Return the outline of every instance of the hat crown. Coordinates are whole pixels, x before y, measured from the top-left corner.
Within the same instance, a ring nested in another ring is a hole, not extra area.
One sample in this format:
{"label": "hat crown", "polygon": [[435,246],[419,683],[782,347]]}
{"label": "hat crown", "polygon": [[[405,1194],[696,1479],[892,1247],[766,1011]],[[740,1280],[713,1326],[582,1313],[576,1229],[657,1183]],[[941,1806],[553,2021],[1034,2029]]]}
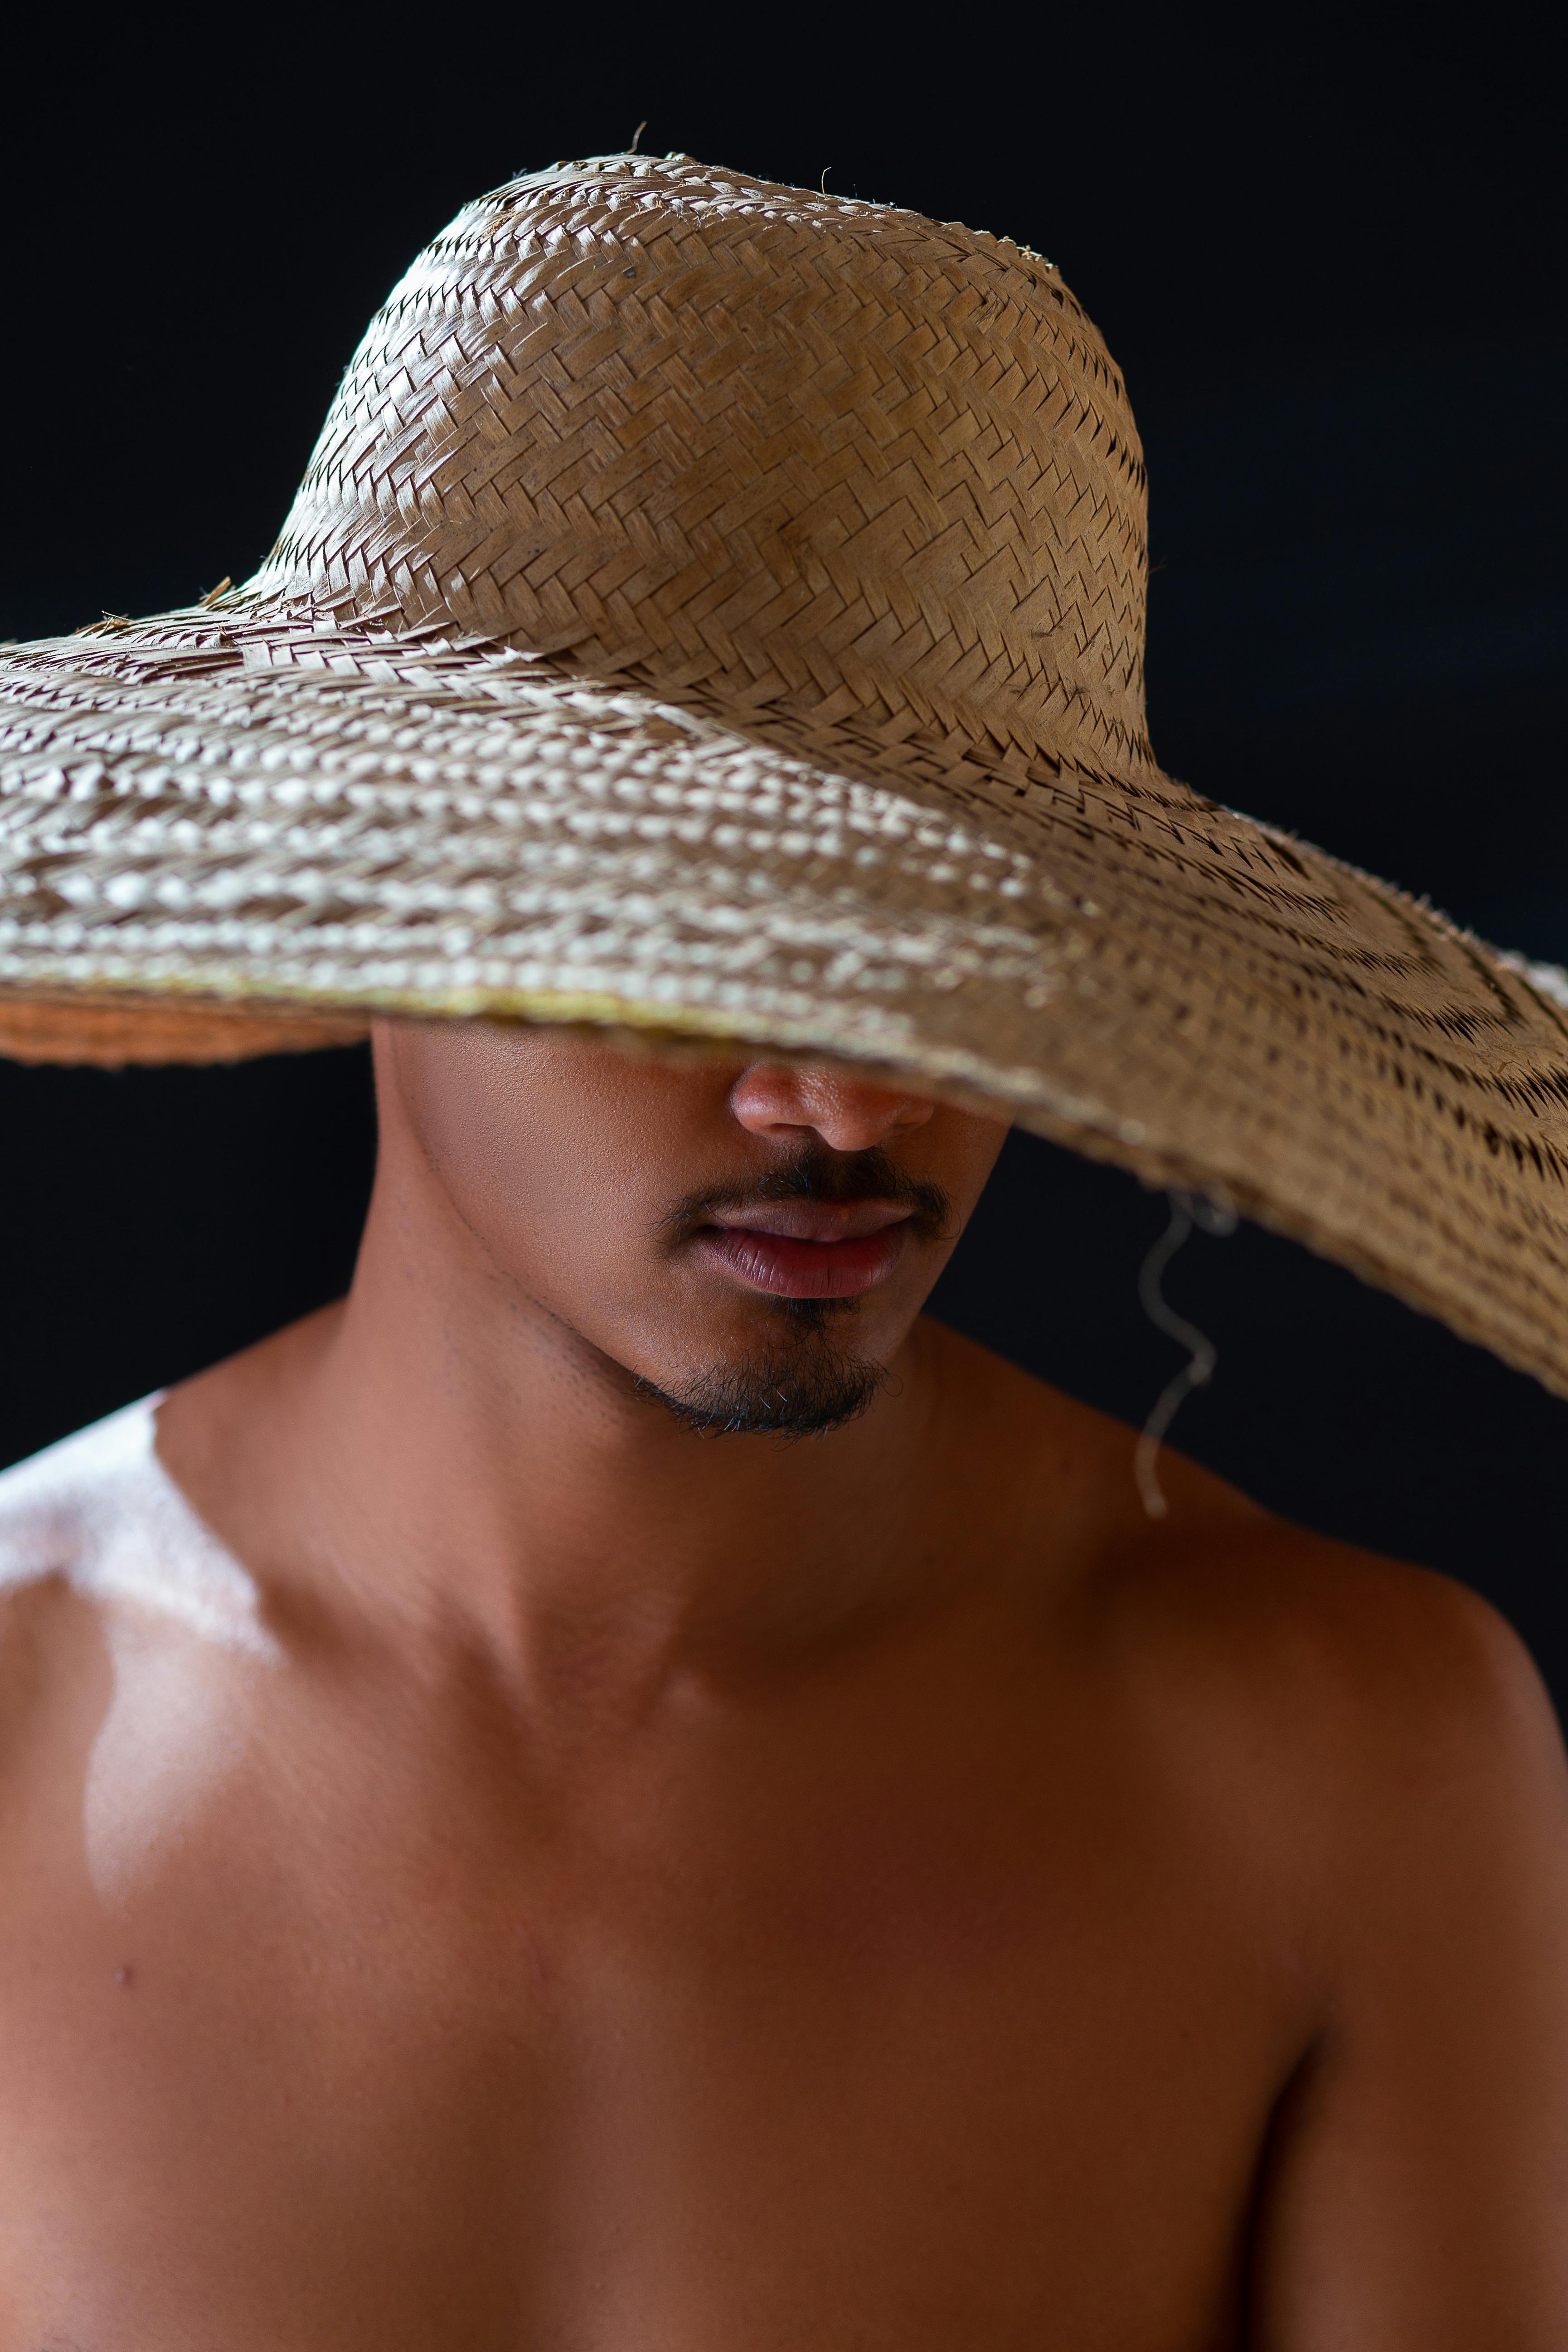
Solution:
{"label": "hat crown", "polygon": [[1034,759],[1123,776],[1149,763],[1142,697],[1146,493],[1141,449],[1119,372],[1052,265],[1005,240],[886,206],[773,185],[674,157],[619,155],[528,174],[469,205],[415,263],[368,330],[337,396],[279,543],[255,586],[348,623],[505,640],[715,703],[733,719],[841,729],[889,750],[966,743],[1007,768]]}

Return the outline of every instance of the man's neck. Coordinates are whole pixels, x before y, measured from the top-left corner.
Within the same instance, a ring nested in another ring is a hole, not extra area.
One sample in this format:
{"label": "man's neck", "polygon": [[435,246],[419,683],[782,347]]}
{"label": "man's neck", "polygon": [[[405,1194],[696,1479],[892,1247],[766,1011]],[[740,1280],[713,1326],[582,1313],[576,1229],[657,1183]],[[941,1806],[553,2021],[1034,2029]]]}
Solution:
{"label": "man's neck", "polygon": [[929,1327],[917,1326],[868,1412],[839,1431],[803,1440],[697,1434],[496,1266],[416,1154],[395,1149],[384,1157],[350,1297],[176,1391],[160,1414],[159,1451],[177,1483],[268,1590],[374,1619],[381,1633],[420,1646],[478,1646],[540,1706],[634,1714],[683,1676],[769,1672],[921,1604],[937,1570],[930,1504],[941,1431],[939,1349]]}

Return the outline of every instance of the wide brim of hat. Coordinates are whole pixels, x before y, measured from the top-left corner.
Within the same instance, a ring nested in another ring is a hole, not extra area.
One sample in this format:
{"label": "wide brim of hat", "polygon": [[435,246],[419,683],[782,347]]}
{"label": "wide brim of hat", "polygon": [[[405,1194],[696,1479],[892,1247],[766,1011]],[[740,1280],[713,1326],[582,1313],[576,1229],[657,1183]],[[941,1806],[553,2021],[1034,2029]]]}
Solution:
{"label": "wide brim of hat", "polygon": [[181,623],[50,641],[0,656],[0,1053],[58,1062],[214,1061],[354,1038],[375,1014],[559,1023],[837,1058],[895,1074],[1163,1182],[1205,1189],[1387,1288],[1568,1396],[1568,1031],[1552,972],[1499,954],[1394,889],[1149,771],[1131,782],[1068,769],[1023,791],[1010,772],[965,793],[795,755],[758,729],[494,646],[211,626],[196,613]]}

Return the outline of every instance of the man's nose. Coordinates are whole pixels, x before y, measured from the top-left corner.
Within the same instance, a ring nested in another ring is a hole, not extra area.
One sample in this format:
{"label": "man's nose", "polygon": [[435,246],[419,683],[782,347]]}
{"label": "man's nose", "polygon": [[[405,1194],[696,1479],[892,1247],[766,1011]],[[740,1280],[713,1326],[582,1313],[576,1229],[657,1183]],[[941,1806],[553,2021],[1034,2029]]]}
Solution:
{"label": "man's nose", "polygon": [[830,1149],[849,1153],[881,1146],[895,1135],[925,1125],[936,1108],[931,1100],[870,1083],[830,1065],[758,1062],[746,1068],[731,1091],[729,1105],[740,1124],[753,1133],[787,1140],[814,1133]]}

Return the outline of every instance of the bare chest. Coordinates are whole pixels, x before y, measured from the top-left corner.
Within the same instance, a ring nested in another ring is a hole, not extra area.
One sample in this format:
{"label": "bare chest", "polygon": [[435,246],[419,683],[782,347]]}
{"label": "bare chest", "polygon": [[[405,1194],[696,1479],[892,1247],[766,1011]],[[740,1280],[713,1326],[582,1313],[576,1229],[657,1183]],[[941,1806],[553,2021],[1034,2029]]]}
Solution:
{"label": "bare chest", "polygon": [[952,1803],[779,1805],[763,1790],[668,1838],[501,1836],[473,1820],[397,1814],[319,1790],[312,1818],[282,1838],[274,1796],[240,1786],[117,1909],[87,1901],[65,1872],[40,1870],[6,1930],[0,1995],[0,2348],[160,2347],[160,2352],[468,2347],[899,2352],[1213,2344],[1228,2341],[1245,2214],[1272,2101],[1290,2059],[1290,2003],[1200,1853],[1171,1849],[1169,1826],[1065,1809],[989,1826],[968,1790]]}

